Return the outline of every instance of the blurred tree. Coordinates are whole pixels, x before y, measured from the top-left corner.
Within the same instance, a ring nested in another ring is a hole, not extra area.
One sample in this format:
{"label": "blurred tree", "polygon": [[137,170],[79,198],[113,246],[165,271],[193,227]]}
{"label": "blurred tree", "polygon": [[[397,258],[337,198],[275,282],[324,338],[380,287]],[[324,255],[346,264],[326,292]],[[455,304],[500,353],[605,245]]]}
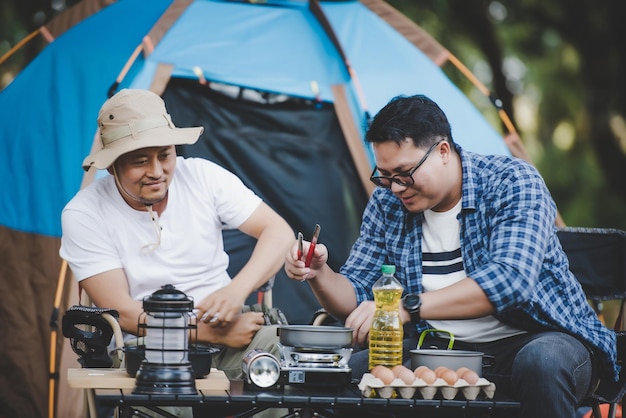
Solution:
{"label": "blurred tree", "polygon": [[[4,55],[44,24],[61,12],[81,0],[13,0],[0,2],[0,58]],[[26,65],[48,44],[42,36],[35,36],[10,55],[2,65],[0,73],[0,89],[4,88],[15,76]]]}
{"label": "blurred tree", "polygon": [[[545,2],[537,0],[507,1],[420,0],[388,0],[391,4],[427,30],[447,48],[461,59],[493,93],[503,101],[505,110],[512,116],[533,159],[545,178],[565,220],[569,225],[626,228],[626,185],[622,180],[626,175],[626,94],[623,77],[626,69],[626,46],[623,41],[626,29],[622,23],[626,13],[626,3],[616,0],[589,2],[582,0],[556,0]],[[472,98],[471,86],[446,66],[445,70]]]}

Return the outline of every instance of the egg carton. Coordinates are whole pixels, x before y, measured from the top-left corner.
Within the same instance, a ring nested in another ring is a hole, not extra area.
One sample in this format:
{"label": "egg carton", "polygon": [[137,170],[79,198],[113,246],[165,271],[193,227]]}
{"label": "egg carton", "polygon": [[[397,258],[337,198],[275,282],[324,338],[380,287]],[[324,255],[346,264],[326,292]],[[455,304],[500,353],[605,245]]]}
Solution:
{"label": "egg carton", "polygon": [[433,399],[439,392],[444,399],[449,400],[454,399],[460,391],[465,399],[470,400],[475,400],[481,392],[482,392],[487,399],[492,399],[495,393],[495,384],[481,377],[475,384],[470,384],[463,379],[458,379],[454,385],[450,385],[441,378],[437,378],[432,384],[428,384],[420,378],[416,378],[412,384],[408,384],[396,377],[390,384],[384,384],[382,380],[374,376],[370,373],[365,373],[358,385],[363,396],[368,397],[375,397],[386,398],[399,397],[405,399],[411,399],[419,392],[422,398],[428,400]]}

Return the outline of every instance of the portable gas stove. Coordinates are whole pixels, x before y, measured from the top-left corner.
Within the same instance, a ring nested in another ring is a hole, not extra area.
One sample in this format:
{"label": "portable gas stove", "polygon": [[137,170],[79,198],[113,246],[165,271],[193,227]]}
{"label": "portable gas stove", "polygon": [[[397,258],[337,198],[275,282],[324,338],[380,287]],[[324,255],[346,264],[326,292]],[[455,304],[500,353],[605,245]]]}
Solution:
{"label": "portable gas stove", "polygon": [[341,348],[329,349],[294,347],[286,346],[278,344],[281,353],[280,376],[278,382],[279,385],[292,385],[296,384],[313,385],[320,385],[331,386],[349,384],[352,376],[351,369],[348,365],[349,360],[352,352],[352,348]]}

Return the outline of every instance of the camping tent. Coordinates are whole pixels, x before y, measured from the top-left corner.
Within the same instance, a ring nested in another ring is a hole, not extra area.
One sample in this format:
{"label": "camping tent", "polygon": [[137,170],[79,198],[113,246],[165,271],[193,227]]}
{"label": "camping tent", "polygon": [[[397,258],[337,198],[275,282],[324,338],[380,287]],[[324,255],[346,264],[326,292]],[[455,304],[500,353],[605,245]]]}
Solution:
{"label": "camping tent", "polygon": [[[447,52],[412,22],[380,0],[311,1],[293,0],[254,2],[207,0],[84,0],[38,30],[51,43],[0,94],[0,175],[5,179],[0,197],[0,290],[4,295],[0,310],[4,341],[0,354],[0,410],[9,417],[43,416],[54,404],[54,384],[50,395],[48,370],[58,373],[54,327],[73,287],[58,256],[61,209],[78,190],[101,172],[83,174],[80,164],[95,143],[95,119],[100,106],[111,92],[124,87],[149,88],[163,96],[177,126],[204,125],[206,130],[197,146],[179,148],[182,155],[207,157],[235,172],[298,230],[308,235],[316,222],[322,224],[321,240],[330,247],[331,266],[341,265],[357,232],[360,216],[371,188],[366,181],[373,164],[371,152],[361,139],[370,117],[396,94],[424,93],[438,102],[450,118],[455,139],[465,148],[479,152],[509,154],[501,137],[436,64],[445,61]],[[273,290],[273,305],[281,308],[291,323],[306,323],[318,305],[307,286],[289,281],[279,272]],[[229,232],[224,235],[233,273],[244,262],[252,244],[239,234]]]}

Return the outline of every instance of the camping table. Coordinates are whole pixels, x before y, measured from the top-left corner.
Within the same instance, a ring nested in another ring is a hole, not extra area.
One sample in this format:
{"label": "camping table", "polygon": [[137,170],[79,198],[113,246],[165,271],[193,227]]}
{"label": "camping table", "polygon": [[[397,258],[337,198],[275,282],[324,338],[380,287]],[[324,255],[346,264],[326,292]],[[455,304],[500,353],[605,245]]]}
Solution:
{"label": "camping table", "polygon": [[301,417],[311,416],[313,412],[322,417],[332,415],[331,411],[342,416],[361,416],[365,411],[387,416],[392,414],[396,416],[459,417],[515,417],[519,412],[519,402],[503,399],[482,400],[400,399],[367,398],[362,396],[356,384],[334,388],[330,387],[319,388],[300,385],[292,385],[266,390],[258,390],[250,389],[240,381],[229,381],[224,377],[223,372],[213,369],[207,378],[196,380],[198,395],[143,395],[133,394],[134,379],[126,376],[124,370],[115,370],[115,375],[99,376],[97,382],[84,378],[87,369],[69,369],[68,374],[68,383],[74,387],[94,389],[96,402],[103,407],[133,407],[190,406],[194,408],[194,417],[216,417],[235,416],[248,417],[255,413],[268,408],[279,408],[288,410],[290,414],[298,410]]}

